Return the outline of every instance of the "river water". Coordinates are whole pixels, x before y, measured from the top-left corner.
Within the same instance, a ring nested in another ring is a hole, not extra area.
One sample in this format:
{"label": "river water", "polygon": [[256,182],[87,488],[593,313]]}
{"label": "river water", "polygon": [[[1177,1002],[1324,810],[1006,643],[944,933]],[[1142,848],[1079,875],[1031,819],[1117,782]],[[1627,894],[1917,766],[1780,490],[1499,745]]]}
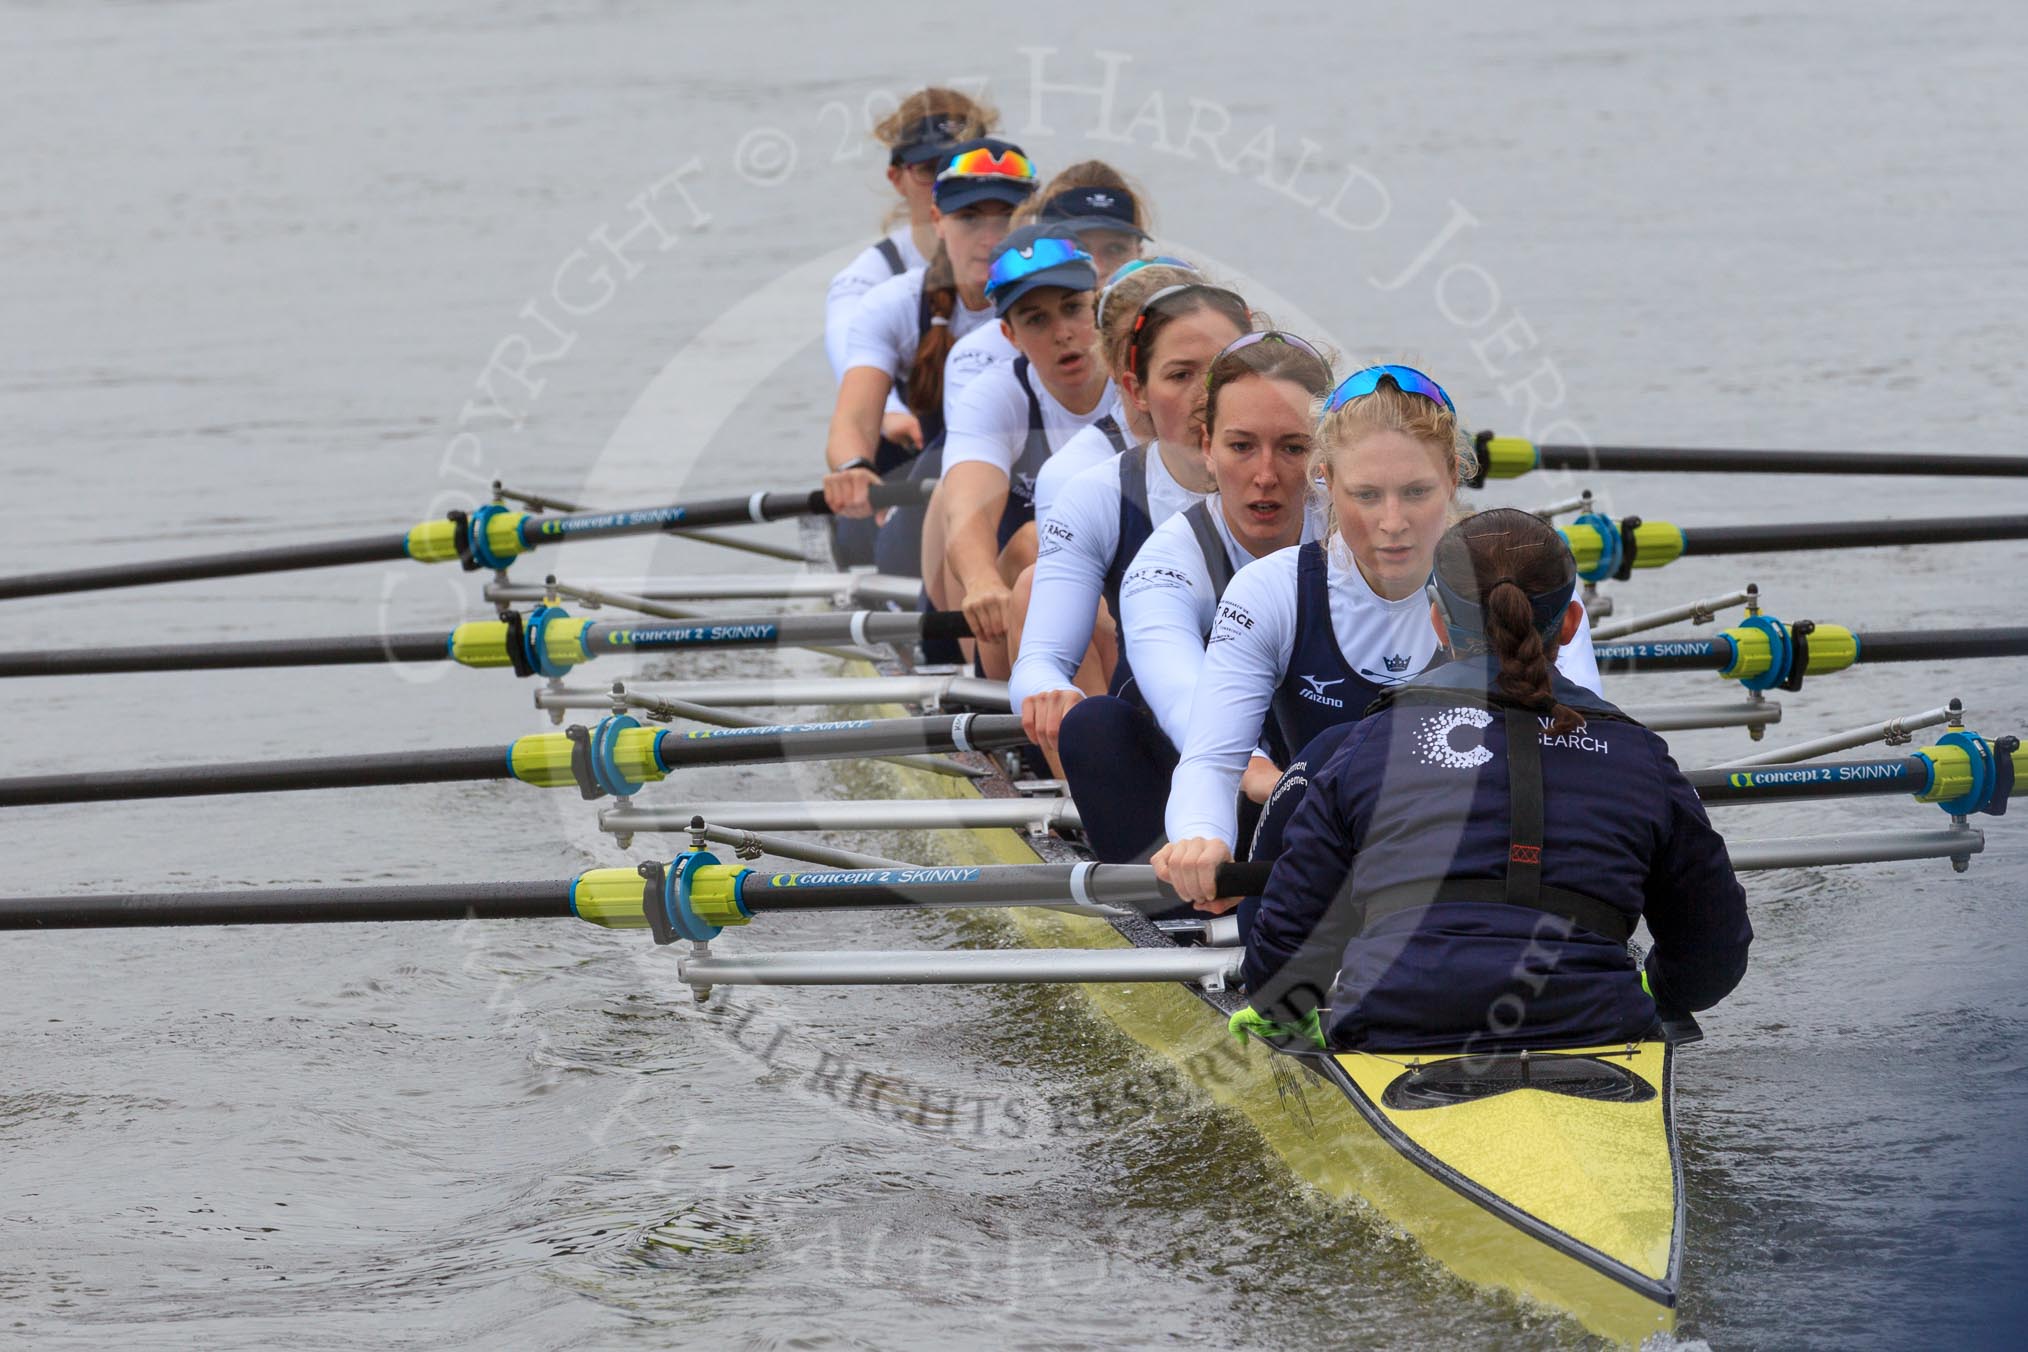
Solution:
{"label": "river water", "polygon": [[[899,7],[497,3],[11,5],[1,48],[1,480],[8,508],[2,572],[394,530],[472,499],[490,480],[617,504],[807,483],[829,403],[818,330],[823,279],[875,232],[885,189],[863,131],[886,97],[928,79],[981,80],[1043,169],[1102,155],[1146,184],[1169,248],[1216,261],[1287,325],[1440,372],[1472,422],[1553,442],[2015,451],[2020,439],[2025,20],[2009,5],[1935,14],[1872,0],[1824,15],[1771,6],[1321,7],[1150,21],[1043,3],[985,22]],[[1120,1086],[1163,1075],[1069,991],[771,991],[697,1010],[644,938],[549,922],[13,935],[0,945],[0,1345],[34,1347],[709,1346],[713,1347],[1572,1346],[1579,1332],[1457,1285],[1359,1214],[1309,1196],[1245,1126],[1172,1083],[1127,1112]],[[2028,1040],[2021,911],[2028,848],[2009,817],[1964,877],[1941,862],[1754,875],[1755,966],[1679,1074],[1689,1225],[1681,1335],[1719,1348],[2000,1343],[2022,1311]],[[489,784],[12,811],[0,825],[10,892],[563,877],[624,858],[571,795]],[[8,682],[5,774],[495,743],[546,726],[505,674],[340,668]],[[9,647],[437,629],[484,611],[474,578],[390,564],[9,604]],[[1631,611],[1759,581],[1775,613],[1884,629],[2019,622],[2028,547],[2009,544],[1682,562],[1617,589]],[[2005,481],[1538,475],[1482,495],[1528,506],[1590,486],[1616,511],[1703,525],[2023,509]],[[1860,668],[1783,697],[1785,738],[1963,700],[1992,735],[2024,721],[2018,662]],[[1931,807],[1876,800],[1723,809],[1737,839],[1943,823]],[[987,919],[785,923],[733,946],[1006,942]],[[873,1071],[985,1108],[915,1123],[827,1092],[823,1068]],[[561,550],[578,573],[748,569],[745,556],[668,543]],[[699,776],[698,799],[835,794],[828,770]],[[1607,692],[1630,704],[1720,697],[1711,679],[1633,676]],[[1673,738],[1685,765],[1745,752],[1742,732]],[[769,668],[731,655],[682,666],[709,675]]]}

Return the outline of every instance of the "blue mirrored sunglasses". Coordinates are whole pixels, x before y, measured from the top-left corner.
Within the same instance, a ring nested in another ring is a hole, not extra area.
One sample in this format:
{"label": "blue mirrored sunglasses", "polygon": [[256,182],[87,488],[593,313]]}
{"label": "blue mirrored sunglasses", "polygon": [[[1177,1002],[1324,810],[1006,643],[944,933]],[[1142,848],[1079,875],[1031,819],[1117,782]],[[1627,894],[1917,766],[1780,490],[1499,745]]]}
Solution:
{"label": "blue mirrored sunglasses", "polygon": [[1027,246],[1004,250],[991,264],[986,288],[989,293],[1045,270],[1079,261],[1097,268],[1091,257],[1072,241],[1053,237],[1044,237]]}
{"label": "blue mirrored sunglasses", "polygon": [[1439,403],[1455,415],[1455,405],[1443,388],[1429,376],[1414,368],[1400,365],[1384,364],[1366,368],[1349,376],[1336,387],[1325,404],[1324,411],[1328,413],[1336,410],[1351,400],[1371,393],[1378,388],[1382,379],[1388,379],[1402,391],[1418,395]]}

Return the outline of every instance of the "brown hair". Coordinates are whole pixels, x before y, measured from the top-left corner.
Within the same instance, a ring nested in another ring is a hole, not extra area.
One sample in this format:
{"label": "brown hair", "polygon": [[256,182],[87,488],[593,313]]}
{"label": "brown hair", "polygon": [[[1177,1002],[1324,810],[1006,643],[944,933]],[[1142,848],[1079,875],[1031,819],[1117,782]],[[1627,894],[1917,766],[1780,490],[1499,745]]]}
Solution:
{"label": "brown hair", "polygon": [[1433,565],[1444,585],[1462,597],[1479,599],[1486,641],[1498,664],[1497,691],[1509,701],[1551,716],[1550,732],[1558,736],[1584,726],[1583,715],[1553,699],[1550,667],[1558,643],[1539,634],[1530,597],[1550,595],[1570,587],[1576,571],[1568,546],[1556,530],[1532,513],[1508,507],[1480,512],[1449,528],[1438,544]]}
{"label": "brown hair", "polygon": [[1145,233],[1153,234],[1152,211],[1145,194],[1139,186],[1113,167],[1100,160],[1088,160],[1073,164],[1057,173],[1042,189],[1016,208],[1012,221],[1014,227],[1035,222],[1041,211],[1051,200],[1065,192],[1082,188],[1096,188],[1129,193],[1134,205],[1133,225]]}
{"label": "brown hair", "polygon": [[[1309,468],[1311,478],[1329,478],[1333,472],[1336,452],[1375,431],[1394,431],[1423,443],[1446,462],[1444,467],[1455,485],[1471,480],[1477,474],[1477,456],[1472,442],[1455,412],[1441,403],[1401,389],[1385,376],[1372,392],[1352,398],[1335,410],[1325,412],[1320,398],[1317,409],[1317,427]],[[1337,529],[1335,498],[1327,494],[1327,513],[1331,532]]]}
{"label": "brown hair", "polygon": [[[959,119],[963,125],[954,141],[972,140],[988,135],[998,123],[999,114],[992,106],[954,89],[932,86],[915,91],[902,99],[894,111],[874,126],[871,133],[874,140],[891,152],[906,133],[925,118],[938,117]],[[897,201],[888,211],[882,226],[891,229],[899,220],[906,205]]]}
{"label": "brown hair", "polygon": [[958,297],[954,266],[945,246],[941,242],[921,281],[930,321],[924,325],[911,366],[906,375],[903,394],[905,403],[920,420],[942,416],[945,359],[956,342],[951,324]]}
{"label": "brown hair", "polygon": [[1102,289],[1096,303],[1100,356],[1115,380],[1127,369],[1127,345],[1134,319],[1146,298],[1167,287],[1201,281],[1201,276],[1193,270],[1168,264],[1148,264],[1127,272]]}
{"label": "brown hair", "polygon": [[1206,373],[1206,394],[1200,419],[1200,428],[1207,433],[1216,426],[1218,401],[1223,390],[1235,381],[1254,376],[1291,382],[1301,387],[1315,400],[1327,396],[1332,386],[1332,371],[1326,360],[1298,345],[1265,337],[1242,348],[1223,352],[1213,360]]}
{"label": "brown hair", "polygon": [[1199,278],[1191,278],[1182,284],[1193,288],[1154,302],[1161,289],[1157,288],[1142,300],[1135,313],[1126,316],[1127,331],[1122,348],[1123,368],[1141,381],[1145,381],[1151,353],[1162,332],[1176,319],[1203,310],[1214,310],[1226,316],[1244,333],[1253,329],[1254,317],[1242,298],[1226,289],[1212,286]]}

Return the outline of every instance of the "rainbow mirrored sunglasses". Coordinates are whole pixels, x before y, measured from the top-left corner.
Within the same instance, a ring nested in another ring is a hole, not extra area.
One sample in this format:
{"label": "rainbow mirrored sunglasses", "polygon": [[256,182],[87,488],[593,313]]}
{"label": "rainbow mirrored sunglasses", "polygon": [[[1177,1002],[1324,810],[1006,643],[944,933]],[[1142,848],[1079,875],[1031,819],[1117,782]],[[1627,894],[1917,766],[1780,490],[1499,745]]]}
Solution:
{"label": "rainbow mirrored sunglasses", "polygon": [[1452,413],[1456,412],[1454,403],[1440,385],[1426,374],[1414,368],[1400,365],[1384,364],[1369,367],[1350,375],[1336,387],[1325,403],[1324,413],[1333,412],[1353,399],[1369,394],[1378,388],[1382,379],[1389,379],[1399,390],[1421,396],[1441,404]]}
{"label": "rainbow mirrored sunglasses", "polygon": [[1206,369],[1205,384],[1208,391],[1212,382],[1212,369],[1227,355],[1263,342],[1272,341],[1297,349],[1315,358],[1328,374],[1330,363],[1320,351],[1299,336],[1277,330],[1265,330],[1245,334],[1222,349]]}
{"label": "rainbow mirrored sunglasses", "polygon": [[962,178],[1003,178],[1031,187],[1037,178],[1032,163],[1022,151],[1010,148],[998,152],[989,147],[977,147],[954,155],[936,177],[939,183]]}
{"label": "rainbow mirrored sunglasses", "polygon": [[988,295],[1031,276],[1067,264],[1082,263],[1092,268],[1094,281],[1096,277],[1095,261],[1072,240],[1045,236],[1023,247],[1004,249],[991,264],[986,285]]}

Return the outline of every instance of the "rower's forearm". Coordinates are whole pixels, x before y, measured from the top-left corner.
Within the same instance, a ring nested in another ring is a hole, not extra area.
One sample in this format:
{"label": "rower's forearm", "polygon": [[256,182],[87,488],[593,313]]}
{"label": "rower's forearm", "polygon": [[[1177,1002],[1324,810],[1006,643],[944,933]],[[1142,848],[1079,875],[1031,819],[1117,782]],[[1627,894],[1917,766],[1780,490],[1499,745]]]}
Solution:
{"label": "rower's forearm", "polygon": [[999,579],[998,555],[993,516],[982,510],[961,511],[948,532],[946,554],[950,567],[964,589],[968,591],[989,579],[997,583]]}

